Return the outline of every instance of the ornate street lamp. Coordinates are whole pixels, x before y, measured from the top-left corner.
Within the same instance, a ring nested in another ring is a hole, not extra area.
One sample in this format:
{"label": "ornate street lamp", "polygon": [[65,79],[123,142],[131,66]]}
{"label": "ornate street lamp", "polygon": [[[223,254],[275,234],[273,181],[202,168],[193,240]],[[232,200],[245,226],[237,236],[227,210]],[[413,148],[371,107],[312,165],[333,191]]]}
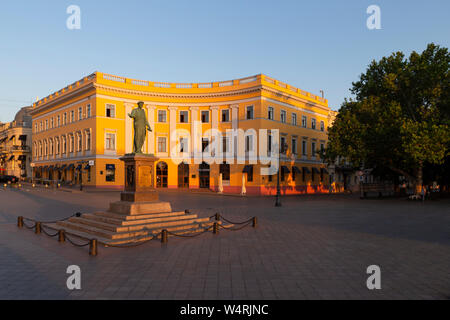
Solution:
{"label": "ornate street lamp", "polygon": [[285,142],[280,144],[279,157],[278,169],[277,178],[277,190],[275,206],[277,207],[281,207],[281,198],[280,181],[281,161],[281,154],[285,154],[288,148],[287,142],[286,144]]}

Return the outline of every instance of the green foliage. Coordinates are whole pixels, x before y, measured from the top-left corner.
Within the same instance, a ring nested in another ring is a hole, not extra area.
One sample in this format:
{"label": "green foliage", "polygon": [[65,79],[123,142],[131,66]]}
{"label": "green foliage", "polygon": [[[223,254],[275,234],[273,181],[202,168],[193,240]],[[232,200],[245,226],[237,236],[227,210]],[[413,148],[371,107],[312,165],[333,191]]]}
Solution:
{"label": "green foliage", "polygon": [[353,83],[351,91],[355,96],[355,100],[345,100],[333,125],[329,131],[329,142],[323,158],[332,162],[338,157],[344,157],[356,166],[386,168],[420,181],[422,167],[426,164],[442,164],[450,151],[450,125],[449,72],[450,56],[447,48],[442,48],[430,43],[426,50],[420,54],[413,52],[407,60],[402,52],[395,53],[378,61],[372,61],[365,73],[361,75],[359,81]]}

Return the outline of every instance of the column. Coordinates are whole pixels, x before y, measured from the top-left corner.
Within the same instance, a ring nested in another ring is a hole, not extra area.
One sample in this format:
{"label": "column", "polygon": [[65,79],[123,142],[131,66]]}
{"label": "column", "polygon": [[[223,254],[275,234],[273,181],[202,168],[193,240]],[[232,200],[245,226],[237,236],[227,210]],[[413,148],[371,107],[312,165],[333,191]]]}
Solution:
{"label": "column", "polygon": [[152,132],[148,132],[147,149],[147,153],[151,154],[155,154],[155,112],[156,106],[152,105],[146,105],[148,117],[148,121],[152,130]]}
{"label": "column", "polygon": [[200,151],[201,139],[202,134],[201,133],[202,124],[199,121],[198,111],[198,107],[189,107],[190,113],[191,128],[190,132],[191,136],[190,147],[190,152],[191,156],[194,160],[194,163],[196,163],[195,160],[197,157],[201,157]]}
{"label": "column", "polygon": [[125,150],[125,154],[132,153],[133,149],[133,138],[134,136],[132,128],[133,124],[133,119],[131,119],[128,115],[132,110],[134,105],[131,103],[125,103]]}

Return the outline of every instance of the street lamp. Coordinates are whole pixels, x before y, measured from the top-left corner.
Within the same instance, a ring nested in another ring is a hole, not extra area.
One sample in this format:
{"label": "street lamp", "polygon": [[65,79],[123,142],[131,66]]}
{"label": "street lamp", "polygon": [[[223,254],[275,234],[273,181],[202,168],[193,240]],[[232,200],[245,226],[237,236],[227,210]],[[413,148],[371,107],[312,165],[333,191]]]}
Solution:
{"label": "street lamp", "polygon": [[279,155],[278,169],[277,178],[277,190],[275,206],[277,207],[281,207],[281,199],[280,180],[281,160],[281,154],[283,154],[287,151],[288,147],[287,143],[283,142],[280,144]]}

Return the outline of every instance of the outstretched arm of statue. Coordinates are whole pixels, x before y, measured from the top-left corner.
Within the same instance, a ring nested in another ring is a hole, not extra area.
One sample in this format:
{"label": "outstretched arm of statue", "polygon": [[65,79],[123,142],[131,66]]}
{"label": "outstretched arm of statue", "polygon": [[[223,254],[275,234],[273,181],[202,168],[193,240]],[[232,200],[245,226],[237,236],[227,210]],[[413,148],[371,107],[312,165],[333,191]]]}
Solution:
{"label": "outstretched arm of statue", "polygon": [[146,126],[148,131],[152,132],[151,126],[150,125],[146,119]]}

